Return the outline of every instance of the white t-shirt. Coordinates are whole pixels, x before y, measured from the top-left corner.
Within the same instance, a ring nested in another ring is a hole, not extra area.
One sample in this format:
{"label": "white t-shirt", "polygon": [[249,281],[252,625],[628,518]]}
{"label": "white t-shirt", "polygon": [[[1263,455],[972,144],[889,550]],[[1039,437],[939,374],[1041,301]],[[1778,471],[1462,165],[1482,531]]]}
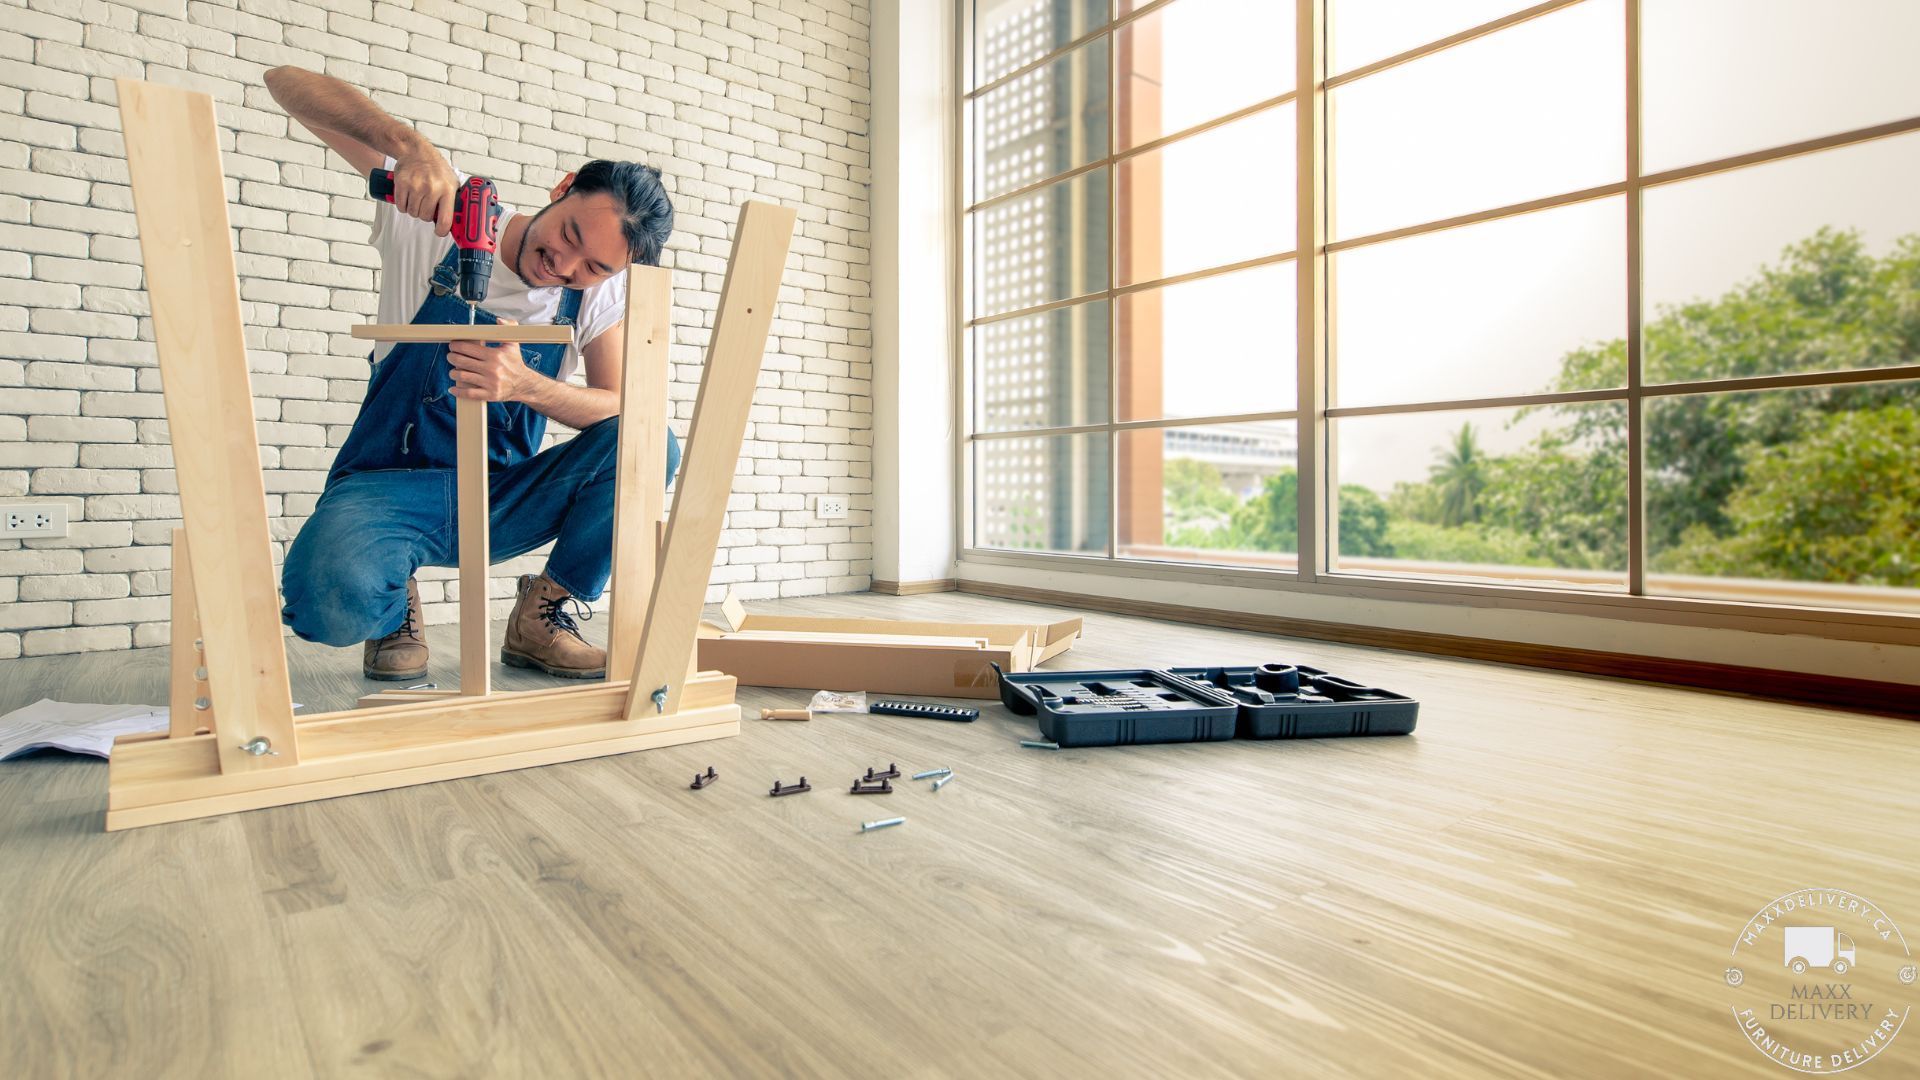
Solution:
{"label": "white t-shirt", "polygon": [[[432,272],[453,246],[453,238],[436,236],[432,224],[402,213],[390,203],[378,201],[369,241],[380,254],[382,265],[378,309],[379,323],[411,323],[429,293]],[[486,312],[524,324],[551,324],[557,316],[563,287],[531,288],[509,268],[504,258],[495,259],[487,297],[479,306]],[[583,291],[572,345],[568,347],[558,377],[564,382],[580,365],[580,349],[623,318],[627,284],[625,269]],[[501,235],[518,212],[503,205]],[[384,359],[395,343],[379,343],[374,359]],[[392,170],[396,161],[386,157],[384,167]],[[455,171],[463,183],[469,174]]]}

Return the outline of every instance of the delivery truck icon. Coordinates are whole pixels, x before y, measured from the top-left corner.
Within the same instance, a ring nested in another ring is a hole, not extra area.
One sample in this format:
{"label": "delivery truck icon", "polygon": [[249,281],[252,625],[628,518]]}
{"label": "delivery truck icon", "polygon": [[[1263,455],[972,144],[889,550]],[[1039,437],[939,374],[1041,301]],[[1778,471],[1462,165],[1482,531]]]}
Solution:
{"label": "delivery truck icon", "polygon": [[1855,963],[1856,951],[1852,938],[1830,926],[1791,927],[1784,928],[1784,962],[1796,974],[1803,974],[1811,967],[1829,967],[1835,975],[1844,975]]}

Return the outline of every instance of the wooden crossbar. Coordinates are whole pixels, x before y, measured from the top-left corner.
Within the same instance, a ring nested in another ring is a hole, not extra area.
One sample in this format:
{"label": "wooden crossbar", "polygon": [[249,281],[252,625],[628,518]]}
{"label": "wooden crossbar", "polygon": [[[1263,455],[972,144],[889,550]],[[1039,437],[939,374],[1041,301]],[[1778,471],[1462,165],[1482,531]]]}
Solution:
{"label": "wooden crossbar", "polygon": [[361,324],[350,327],[351,336],[356,339],[404,343],[438,343],[464,341],[535,344],[565,344],[573,342],[573,327],[544,324],[501,324],[469,325],[457,324]]}
{"label": "wooden crossbar", "polygon": [[[666,271],[631,267],[617,511],[627,543],[616,543],[615,611],[628,615],[615,629],[610,671],[644,673],[644,679],[503,695],[489,692],[486,605],[488,567],[485,402],[457,402],[463,688],[419,701],[403,690],[376,696],[401,702],[385,708],[300,718],[292,716],[212,102],[206,95],[122,78],[117,85],[185,523],[176,541],[175,699],[204,666],[209,706],[167,735],[122,740],[110,759],[108,829],[126,828],[736,735],[740,718],[732,676],[693,671],[695,631],[794,225],[795,211],[752,201],[743,206],[688,441],[695,448],[678,484],[674,520],[659,537],[670,282]],[[384,340],[571,340],[565,327],[369,327],[355,327],[354,336]],[[190,656],[185,647],[197,622],[200,638]]]}

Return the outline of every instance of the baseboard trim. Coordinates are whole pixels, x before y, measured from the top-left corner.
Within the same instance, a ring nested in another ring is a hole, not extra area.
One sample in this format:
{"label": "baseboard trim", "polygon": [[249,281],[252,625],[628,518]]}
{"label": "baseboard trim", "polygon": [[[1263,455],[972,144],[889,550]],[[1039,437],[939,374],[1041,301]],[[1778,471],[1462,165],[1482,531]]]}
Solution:
{"label": "baseboard trim", "polygon": [[870,591],[883,594],[901,596],[925,594],[956,591],[958,583],[955,578],[902,582],[874,579],[871,584]]}
{"label": "baseboard trim", "polygon": [[1920,718],[1920,686],[1828,676],[1817,673],[1755,668],[1575,648],[1300,619],[1115,598],[964,579],[956,586],[959,592],[1269,634],[1605,676],[1909,718]]}

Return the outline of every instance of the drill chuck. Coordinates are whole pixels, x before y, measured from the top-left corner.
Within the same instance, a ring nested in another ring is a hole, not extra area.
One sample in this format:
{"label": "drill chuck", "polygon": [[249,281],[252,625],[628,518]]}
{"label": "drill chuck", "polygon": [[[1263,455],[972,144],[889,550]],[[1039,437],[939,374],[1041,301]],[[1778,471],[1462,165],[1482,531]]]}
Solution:
{"label": "drill chuck", "polygon": [[495,257],[492,252],[473,249],[461,250],[458,256],[460,298],[470,303],[478,303],[486,299]]}

